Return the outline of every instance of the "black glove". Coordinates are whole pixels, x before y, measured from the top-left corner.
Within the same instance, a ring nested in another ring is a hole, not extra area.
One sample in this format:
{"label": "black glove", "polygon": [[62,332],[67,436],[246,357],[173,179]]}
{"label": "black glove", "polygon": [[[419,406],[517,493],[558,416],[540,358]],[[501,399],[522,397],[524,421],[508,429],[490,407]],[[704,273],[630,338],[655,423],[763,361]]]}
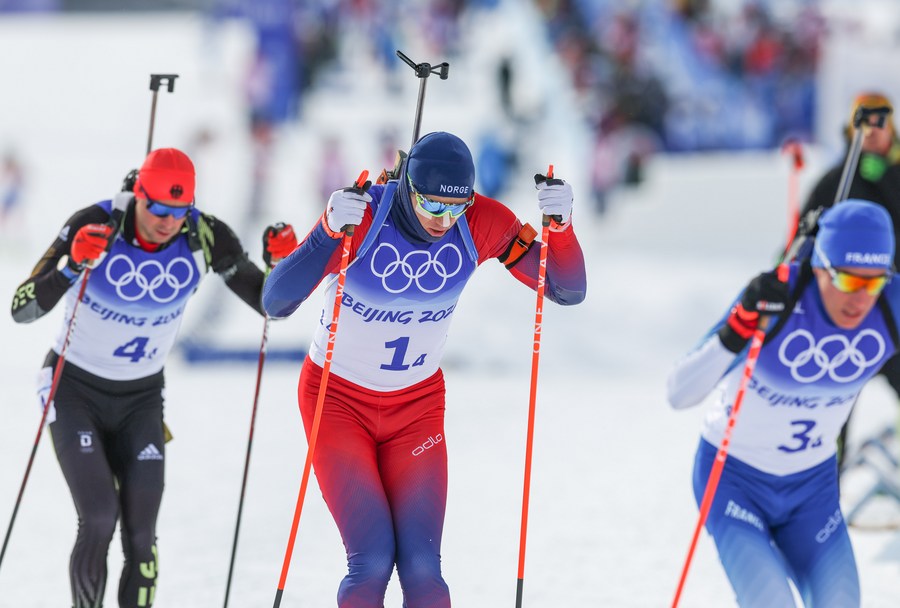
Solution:
{"label": "black glove", "polygon": [[786,309],[790,295],[787,282],[780,281],[775,270],[760,274],[750,281],[743,293],[740,300],[732,309],[725,323],[718,332],[722,344],[731,352],[738,353],[743,349],[759,325],[760,314],[779,314]]}

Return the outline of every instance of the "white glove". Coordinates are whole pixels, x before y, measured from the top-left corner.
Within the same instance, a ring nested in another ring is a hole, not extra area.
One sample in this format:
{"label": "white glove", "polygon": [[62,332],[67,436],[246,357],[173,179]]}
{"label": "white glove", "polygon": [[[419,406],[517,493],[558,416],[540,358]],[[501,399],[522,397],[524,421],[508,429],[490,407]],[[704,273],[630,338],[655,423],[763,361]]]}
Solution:
{"label": "white glove", "polygon": [[367,192],[361,193],[349,190],[339,190],[332,193],[326,206],[326,219],[329,229],[333,232],[341,232],[346,225],[358,226],[361,222],[367,205],[373,198]]}
{"label": "white glove", "polygon": [[560,219],[557,224],[564,225],[568,223],[571,216],[573,204],[573,191],[571,185],[561,180],[552,179],[535,184],[538,191],[538,201],[539,207],[543,215],[552,216],[558,216]]}

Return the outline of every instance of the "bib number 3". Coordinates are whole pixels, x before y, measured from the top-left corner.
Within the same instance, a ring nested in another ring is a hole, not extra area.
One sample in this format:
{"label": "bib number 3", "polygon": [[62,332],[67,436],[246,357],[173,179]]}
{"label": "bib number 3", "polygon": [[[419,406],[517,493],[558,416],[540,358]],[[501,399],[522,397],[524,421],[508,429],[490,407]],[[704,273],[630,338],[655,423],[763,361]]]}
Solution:
{"label": "bib number 3", "polygon": [[791,422],[791,426],[800,429],[791,436],[797,442],[793,445],[779,445],[778,449],[787,453],[793,453],[812,448],[816,448],[822,445],[822,436],[814,437],[810,435],[817,422],[810,420],[796,420]]}

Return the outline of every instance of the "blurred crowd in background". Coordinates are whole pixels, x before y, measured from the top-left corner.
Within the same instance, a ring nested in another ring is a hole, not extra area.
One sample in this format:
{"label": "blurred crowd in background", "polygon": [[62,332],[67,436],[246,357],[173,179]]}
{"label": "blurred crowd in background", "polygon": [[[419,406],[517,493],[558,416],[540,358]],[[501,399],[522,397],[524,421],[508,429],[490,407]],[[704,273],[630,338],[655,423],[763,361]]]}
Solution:
{"label": "blurred crowd in background", "polygon": [[[574,90],[593,142],[590,166],[593,207],[602,213],[613,188],[641,184],[646,160],[653,154],[778,148],[787,138],[813,142],[817,106],[816,77],[828,23],[815,0],[532,0],[543,21],[547,44],[556,50]],[[391,87],[391,74],[407,69],[394,56],[411,30],[428,45],[428,57],[451,61],[457,56],[467,13],[494,9],[504,1],[521,2],[525,0],[169,0],[0,0],[0,12],[49,12],[169,10],[199,10],[214,22],[241,19],[252,25],[256,40],[256,55],[246,74],[247,123],[255,144],[259,182],[264,181],[274,132],[282,125],[303,119],[303,100],[339,62],[342,45],[362,43],[385,70],[385,87]],[[479,188],[489,196],[501,196],[515,165],[518,139],[487,132],[473,147],[479,162]],[[524,114],[511,93],[516,67],[506,58],[496,66],[496,82],[506,118],[514,128],[523,129],[541,117]],[[340,163],[340,142],[325,138],[322,152]],[[386,158],[396,146],[392,133],[382,133]],[[332,186],[323,175],[323,191]]]}
{"label": "blurred crowd in background", "polygon": [[623,3],[610,0],[538,0],[555,47],[568,68],[584,112],[594,130],[593,188],[598,210],[605,208],[607,192],[618,184],[640,184],[644,160],[652,153],[777,148],[788,137],[806,141],[812,140],[816,105],[816,71],[826,25],[815,3],[781,2],[780,9],[794,8],[776,19],[768,3],[756,0],[720,3],[710,0]]}

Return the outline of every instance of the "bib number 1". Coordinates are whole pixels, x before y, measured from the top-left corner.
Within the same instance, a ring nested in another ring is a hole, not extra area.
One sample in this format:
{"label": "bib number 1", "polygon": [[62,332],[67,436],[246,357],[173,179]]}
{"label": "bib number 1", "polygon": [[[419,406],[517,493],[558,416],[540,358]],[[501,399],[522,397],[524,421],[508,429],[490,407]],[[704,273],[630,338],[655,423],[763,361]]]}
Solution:
{"label": "bib number 1", "polygon": [[393,350],[394,353],[390,363],[380,365],[380,369],[391,371],[404,371],[412,367],[424,365],[426,354],[421,354],[410,364],[405,363],[406,358],[409,345],[409,337],[402,337],[395,340],[385,343],[386,349]]}

